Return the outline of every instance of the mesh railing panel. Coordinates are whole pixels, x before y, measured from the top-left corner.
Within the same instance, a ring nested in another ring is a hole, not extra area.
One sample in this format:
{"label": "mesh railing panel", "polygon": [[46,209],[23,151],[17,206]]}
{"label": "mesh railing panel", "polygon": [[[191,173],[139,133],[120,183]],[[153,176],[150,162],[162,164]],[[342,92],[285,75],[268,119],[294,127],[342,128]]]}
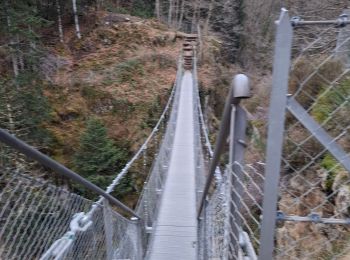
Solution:
{"label": "mesh railing panel", "polygon": [[[226,169],[223,174],[218,167],[215,174],[215,181],[210,189],[207,201],[204,207],[199,224],[199,253],[200,259],[243,259],[244,256],[248,259],[256,259],[256,253],[260,245],[260,236],[263,193],[263,187],[265,179],[264,174],[265,163],[263,161],[263,155],[256,152],[259,145],[256,138],[253,134],[250,139],[245,143],[246,151],[242,151],[244,159],[242,162],[235,161],[231,164],[225,161]],[[230,138],[240,142],[244,142],[245,131],[244,130],[241,137],[230,134]],[[246,114],[242,108],[237,106],[233,111],[239,111],[235,116]],[[232,150],[226,154],[225,158],[233,156]],[[239,120],[232,123],[233,126],[243,122]]]}
{"label": "mesh railing panel", "polygon": [[196,178],[196,185],[197,207],[202,197],[206,176],[206,166],[205,157],[209,159],[211,155],[211,151],[210,142],[207,143],[205,138],[207,135],[206,131],[205,124],[202,113],[200,99],[198,86],[197,65],[196,54],[193,59],[193,68],[192,72],[193,80],[193,106],[194,130],[194,143],[195,150],[194,152],[195,156]]}
{"label": "mesh railing panel", "polygon": [[92,204],[92,202],[66,190],[55,186],[51,184],[47,181],[32,177],[27,174],[13,168],[1,167],[0,182],[0,259],[35,259],[40,257],[50,246],[55,240],[63,235],[67,230],[74,214],[88,209]]}
{"label": "mesh railing panel", "polygon": [[198,252],[199,256],[199,259],[225,259],[227,252],[227,245],[226,241],[227,231],[226,229],[227,225],[227,199],[226,182],[223,180],[217,179],[217,181],[215,189],[211,195],[210,199],[207,201],[203,210],[198,224],[199,228],[199,233],[198,231],[199,239],[199,248]]}
{"label": "mesh railing panel", "polygon": [[[294,38],[292,52],[292,64],[289,82],[289,93],[283,145],[283,157],[274,159],[282,162],[280,175],[278,199],[277,223],[276,227],[266,222],[275,234],[274,247],[274,259],[348,259],[350,255],[349,247],[350,235],[350,156],[349,125],[350,77],[348,64],[350,35],[348,27],[340,29],[330,25],[320,25],[294,27]],[[254,146],[253,141],[256,130],[265,135],[267,126],[253,127],[251,137],[248,143],[244,163],[233,162],[224,175],[227,188],[222,200],[218,200],[218,194],[221,186],[217,183],[211,187],[199,224],[199,255],[201,259],[241,259],[245,257],[256,260],[256,253],[262,250],[266,252],[271,249],[262,247],[262,240],[260,232],[264,215],[262,201],[265,194],[263,187],[265,183],[265,159],[261,159],[259,153],[263,150]],[[283,46],[277,46],[277,52],[286,51],[287,44],[282,40]],[[266,141],[260,137],[260,145],[264,147]],[[283,79],[283,75],[276,75],[277,79]],[[283,59],[285,54],[280,53],[279,58]],[[270,143],[277,137],[271,136]],[[282,20],[278,25],[285,26]],[[275,63],[281,65],[281,60]],[[281,100],[272,100],[273,103]],[[286,29],[279,31],[285,33]],[[339,19],[333,23],[339,23]]]}
{"label": "mesh railing panel", "polygon": [[73,243],[65,255],[65,259],[140,259],[142,254],[142,249],[139,238],[140,224],[136,221],[129,220],[115,212],[109,205],[108,203],[104,202],[104,205],[99,205],[95,204],[96,208],[90,217],[92,224],[86,231],[77,233]]}
{"label": "mesh railing panel", "polygon": [[[239,164],[235,164],[234,167],[227,166],[227,172],[229,176],[227,200],[230,205],[228,215],[229,213],[228,238],[228,253],[229,259],[236,259],[241,254],[251,257],[255,255],[260,245],[259,238],[260,240],[261,219],[262,209],[263,189],[264,177],[260,165],[249,164],[243,165]],[[242,247],[243,243],[245,246]]]}
{"label": "mesh railing panel", "polygon": [[349,213],[350,205],[350,181],[348,164],[350,148],[349,135],[350,123],[348,116],[350,105],[350,78],[347,61],[350,52],[348,45],[350,35],[348,28],[340,29],[329,26],[313,26],[294,29],[294,34],[292,52],[292,66],[290,74],[288,107],[289,111],[286,116],[281,174],[279,183],[277,226],[275,232],[275,259],[346,259],[350,257],[350,253],[348,244],[350,237]]}

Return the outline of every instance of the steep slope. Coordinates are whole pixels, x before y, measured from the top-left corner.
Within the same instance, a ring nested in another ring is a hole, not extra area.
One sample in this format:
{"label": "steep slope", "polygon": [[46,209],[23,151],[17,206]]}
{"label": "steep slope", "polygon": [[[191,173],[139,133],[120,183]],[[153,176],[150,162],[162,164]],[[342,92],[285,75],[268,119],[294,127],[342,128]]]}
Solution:
{"label": "steep slope", "polygon": [[167,30],[159,24],[151,20],[146,21],[137,18],[105,13],[101,13],[99,22],[96,27],[80,41],[72,41],[69,45],[61,46],[51,49],[51,54],[45,58],[47,64],[55,69],[46,75],[51,82],[53,86],[45,92],[53,108],[53,121],[46,126],[53,134],[56,141],[53,151],[55,157],[64,163],[70,164],[70,158],[78,144],[79,137],[84,128],[86,120],[90,117],[96,117],[102,120],[107,127],[109,136],[122,145],[132,144],[131,149],[135,149],[148,133],[162,108],[171,88],[175,77],[176,63],[179,48],[175,33]]}

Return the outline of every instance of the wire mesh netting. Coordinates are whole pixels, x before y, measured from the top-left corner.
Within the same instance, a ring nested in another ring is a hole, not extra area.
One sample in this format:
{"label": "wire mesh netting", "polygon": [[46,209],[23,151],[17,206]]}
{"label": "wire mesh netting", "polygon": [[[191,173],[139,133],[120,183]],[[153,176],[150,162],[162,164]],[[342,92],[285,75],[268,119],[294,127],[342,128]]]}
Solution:
{"label": "wire mesh netting", "polygon": [[[260,224],[262,209],[264,174],[263,154],[258,154],[256,151],[259,144],[255,135],[257,130],[251,134],[251,138],[245,142],[246,129],[241,129],[239,135],[233,128],[242,123],[241,119],[246,120],[246,112],[238,104],[232,107],[231,129],[229,139],[232,140],[231,148],[236,146],[247,147],[234,152],[234,149],[229,149],[222,155],[223,159],[220,165],[226,165],[224,172],[218,167],[216,168],[214,180],[209,191],[209,194],[204,206],[199,223],[199,253],[200,259],[239,259],[243,257],[248,257],[251,259],[256,259],[256,251],[259,247],[260,231]],[[207,153],[212,156],[211,149],[206,149]],[[243,158],[239,159],[239,152]],[[239,119],[235,120],[236,115]]]}
{"label": "wire mesh netting", "polygon": [[95,209],[90,216],[91,226],[83,232],[77,232],[75,237],[71,245],[64,255],[64,259],[140,259],[142,255],[143,249],[141,243],[140,236],[141,226],[139,222],[130,220],[122,216],[116,212],[109,206],[108,202],[104,201],[103,205],[95,204]]}
{"label": "wire mesh netting", "polygon": [[[350,235],[350,175],[349,152],[350,147],[349,130],[350,122],[348,118],[350,97],[349,50],[350,33],[349,26],[342,28],[334,26],[345,25],[346,16],[334,17],[335,8],[325,18],[335,20],[328,25],[319,23],[294,28],[292,55],[292,63],[289,80],[289,90],[282,159],[276,156],[275,160],[282,162],[279,184],[278,200],[277,227],[270,225],[275,234],[274,247],[274,259],[348,259],[350,255],[349,247]],[[264,197],[265,173],[265,149],[267,126],[270,122],[265,125],[256,127],[252,124],[252,133],[248,133],[252,138],[246,144],[245,162],[233,161],[223,175],[223,182],[216,182],[212,184],[199,224],[199,255],[201,259],[240,259],[244,257],[256,259],[262,243],[260,232],[262,228],[263,208],[262,202]],[[320,9],[316,13],[311,10],[305,18],[320,19]],[[259,136],[258,144],[254,141],[256,132]],[[279,51],[286,51],[285,46],[280,46]],[[271,135],[272,140],[276,137]]]}
{"label": "wire mesh netting", "polygon": [[[212,185],[211,191],[203,210],[199,224],[199,253],[200,259],[237,259],[244,256],[256,259],[256,253],[259,247],[262,207],[264,176],[264,163],[256,158],[256,154],[250,155],[251,151],[248,148],[245,153],[246,163],[236,161],[233,165],[227,164],[226,169],[223,174],[218,167],[215,174],[215,181]],[[249,140],[248,147],[254,146]],[[253,160],[252,164],[248,161]]]}
{"label": "wire mesh netting", "polygon": [[196,188],[197,206],[198,206],[203,194],[204,187],[206,178],[206,169],[208,166],[208,162],[212,155],[212,150],[207,131],[202,111],[198,85],[197,66],[197,60],[196,55],[194,55],[193,62],[193,68],[192,72],[193,78],[193,105],[194,131],[195,162],[196,172]]}
{"label": "wire mesh netting", "polygon": [[295,28],[292,52],[292,66],[290,74],[288,108],[289,112],[286,117],[281,175],[279,190],[278,211],[278,225],[276,229],[275,254],[275,259],[346,259],[350,257],[349,245],[350,231],[349,221],[350,197],[349,169],[348,167],[350,147],[349,130],[350,122],[348,118],[350,93],[350,77],[348,65],[350,33],[347,27],[342,29],[333,26],[315,26]]}
{"label": "wire mesh netting", "polygon": [[140,259],[143,251],[140,238],[141,226],[139,221],[130,220],[119,214],[104,200],[103,204],[89,200],[68,190],[69,182],[65,182],[66,188],[54,185],[53,173],[42,168],[32,161],[28,160],[9,147],[1,146],[0,185],[0,259],[50,259],[51,256],[68,259],[104,259],[111,256],[121,259]]}
{"label": "wire mesh netting", "polygon": [[225,237],[226,233],[225,229],[227,221],[226,186],[225,182],[219,176],[216,182],[216,186],[202,212],[200,221],[199,222],[199,259],[221,259],[225,258],[227,250],[226,251],[227,246]]}
{"label": "wire mesh netting", "polygon": [[255,259],[260,243],[261,216],[262,212],[263,187],[264,181],[264,177],[263,173],[264,165],[259,163],[242,165],[237,163],[234,167],[228,167],[227,171],[231,179],[228,186],[228,197],[230,205],[229,219],[230,223],[228,229],[229,242],[228,245],[228,251],[229,259],[235,259],[240,255],[250,257],[250,259]]}
{"label": "wire mesh netting", "polygon": [[54,186],[49,181],[41,179],[42,172],[36,172],[37,176],[30,175],[22,170],[2,165],[1,164],[0,184],[0,259],[32,259],[40,257],[43,252],[48,249],[53,242],[65,233],[74,214],[88,209],[92,204],[92,202],[76,194],[72,193],[65,189]]}
{"label": "wire mesh netting", "polygon": [[[222,259],[225,255],[225,229],[227,213],[226,197],[226,183],[219,168],[217,168],[215,179],[215,186],[209,199],[207,200],[198,223],[198,255],[199,259]],[[198,206],[201,201],[207,176],[206,175],[209,165],[209,161],[212,159],[213,153],[208,134],[202,110],[198,87],[197,68],[197,60],[195,56],[193,71],[194,89],[193,93],[194,97],[194,118],[199,118],[195,122],[195,145],[196,175],[196,182],[197,202]]]}

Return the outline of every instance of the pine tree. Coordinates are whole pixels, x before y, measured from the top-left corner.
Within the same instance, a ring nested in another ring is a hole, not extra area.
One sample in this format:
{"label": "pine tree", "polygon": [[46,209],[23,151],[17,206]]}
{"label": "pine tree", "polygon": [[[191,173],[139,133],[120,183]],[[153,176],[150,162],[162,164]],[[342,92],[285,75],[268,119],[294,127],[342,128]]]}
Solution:
{"label": "pine tree", "polygon": [[0,14],[2,18],[2,23],[6,25],[0,29],[0,33],[5,37],[0,41],[11,58],[13,73],[9,69],[0,81],[0,126],[7,129],[12,133],[30,143],[38,148],[47,147],[50,141],[50,137],[47,131],[43,127],[46,121],[50,119],[50,107],[43,93],[43,83],[38,72],[40,68],[40,60],[43,48],[37,31],[44,26],[48,26],[50,22],[42,18],[38,9],[33,1],[5,1],[4,5],[0,7]]}
{"label": "pine tree", "polygon": [[74,164],[77,171],[84,177],[88,179],[100,187],[105,188],[125,163],[127,158],[127,154],[125,150],[115,146],[114,142],[107,136],[107,131],[103,123],[97,119],[90,119],[87,123],[86,131],[81,135],[79,148],[74,157]]}

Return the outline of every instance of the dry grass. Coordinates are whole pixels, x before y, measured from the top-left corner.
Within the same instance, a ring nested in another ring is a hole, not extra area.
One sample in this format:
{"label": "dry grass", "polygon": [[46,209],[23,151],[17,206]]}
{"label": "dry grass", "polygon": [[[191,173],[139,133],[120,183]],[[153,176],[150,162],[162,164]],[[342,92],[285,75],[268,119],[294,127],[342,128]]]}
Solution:
{"label": "dry grass", "polygon": [[[66,60],[66,66],[62,67],[52,76],[54,89],[48,89],[46,93],[53,108],[53,121],[47,127],[53,134],[56,140],[54,149],[56,158],[69,165],[71,158],[87,119],[92,116],[102,119],[106,125],[109,135],[117,141],[121,140],[129,142],[132,150],[136,150],[150,130],[144,125],[150,115],[148,111],[157,100],[158,96],[161,96],[161,108],[165,104],[169,91],[175,79],[176,71],[176,62],[182,42],[176,40],[174,32],[164,30],[163,26],[152,20],[133,19],[129,22],[118,22],[107,25],[103,22],[96,28],[86,34],[81,41],[67,39],[65,47],[59,46],[51,51]],[[99,17],[102,22],[107,13],[100,13]],[[67,32],[67,38],[71,35]]]}

